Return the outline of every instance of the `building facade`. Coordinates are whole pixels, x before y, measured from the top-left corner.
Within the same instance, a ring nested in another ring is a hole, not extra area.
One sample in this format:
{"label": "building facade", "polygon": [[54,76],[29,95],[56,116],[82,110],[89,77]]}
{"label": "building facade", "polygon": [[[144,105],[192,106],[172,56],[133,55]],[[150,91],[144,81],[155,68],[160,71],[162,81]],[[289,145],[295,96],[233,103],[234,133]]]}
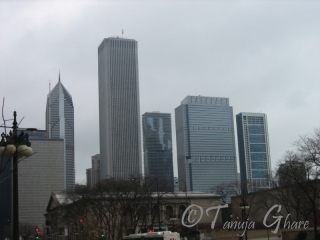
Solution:
{"label": "building facade", "polygon": [[22,226],[31,224],[35,227],[36,225],[42,232],[45,221],[44,213],[47,207],[48,199],[52,191],[57,192],[64,192],[65,188],[65,166],[64,162],[65,150],[65,139],[47,138],[47,132],[39,129],[37,132],[23,131],[29,134],[29,138],[31,143],[34,154],[30,157],[23,159],[19,164],[19,176],[18,180],[19,186],[19,221]]}
{"label": "building facade", "polygon": [[100,154],[97,154],[91,157],[92,166],[93,167],[86,170],[87,183],[87,187],[90,188],[94,188],[96,185],[100,180]]}
{"label": "building facade", "polygon": [[307,180],[307,175],[308,173],[306,168],[306,164],[297,160],[288,160],[280,164],[277,173],[278,181],[278,185],[281,187],[286,187],[292,185],[296,183],[295,179],[299,179],[299,181],[303,181],[302,182]]}
{"label": "building facade", "polygon": [[99,86],[99,116],[100,138],[100,162],[101,166],[100,171],[101,180],[109,177],[120,178],[129,178],[133,175],[142,174],[141,141],[139,90],[138,63],[138,50],[137,41],[129,39],[117,38],[107,38],[103,40],[98,49],[98,64]]}
{"label": "building facade", "polygon": [[173,169],[172,146],[171,114],[167,113],[153,112],[148,112],[142,115],[143,137],[144,163],[144,173],[146,177],[151,177],[155,178],[160,182],[167,185],[167,191],[173,191]]}
{"label": "building facade", "polygon": [[267,122],[267,116],[263,113],[240,113],[236,115],[238,139],[238,143],[239,157],[241,181],[242,190],[246,192],[249,191],[253,191],[270,188],[270,181],[271,165],[269,149],[269,142]]}
{"label": "building facade", "polygon": [[[105,221],[101,221],[91,209],[96,208],[91,201],[85,203],[81,203],[81,198],[75,206],[84,206],[87,211],[85,216],[81,215],[82,211],[74,211],[74,213],[68,216],[68,208],[75,199],[71,199],[66,195],[52,193],[48,205],[46,215],[46,221],[50,222],[50,237],[54,240],[60,240],[65,239],[72,240],[79,239],[79,234],[84,239],[100,239],[103,231],[107,239],[119,239],[115,237],[121,234],[120,239],[124,235],[128,235],[128,232],[140,233],[147,232],[151,227],[158,232],[159,226],[165,230],[180,232],[181,237],[183,233],[195,231],[201,233],[206,233],[211,232],[211,223],[216,216],[215,223],[215,227],[222,227],[222,213],[216,209],[212,209],[206,214],[200,211],[199,209],[205,210],[220,205],[220,196],[210,193],[188,193],[187,197],[184,193],[166,193],[162,195],[160,201],[157,194],[151,195],[149,201],[153,204],[149,205],[144,205],[139,198],[131,199],[130,202],[134,210],[132,221],[135,223],[131,224],[131,218],[122,214],[117,215],[118,220],[113,222],[119,227],[109,228]],[[106,202],[102,206],[109,206],[116,203],[114,196],[111,198],[112,204],[107,195],[101,200]],[[159,207],[159,214],[154,215],[153,211],[156,203]],[[110,208],[106,208],[102,210],[108,218]],[[191,212],[193,212],[187,221],[186,208]],[[79,224],[79,219],[84,219],[83,224]],[[137,206],[144,214],[138,213]],[[69,228],[69,234],[65,234],[67,229]],[[116,218],[113,214],[111,218]],[[120,231],[121,226],[122,235]]]}
{"label": "building facade", "polygon": [[231,182],[235,182],[237,178],[236,151],[235,146],[234,123],[233,118],[233,109],[229,104],[229,98],[194,96],[187,96],[175,110],[177,150],[179,189],[183,191],[186,187],[187,191],[201,191],[208,192],[215,186]]}
{"label": "building facade", "polygon": [[65,169],[65,190],[73,190],[75,184],[74,147],[74,110],[72,98],[70,94],[61,82],[59,72],[59,81],[55,86],[49,93],[47,97],[46,114],[46,129],[48,133],[48,138],[57,139],[65,139],[65,157],[64,155],[65,163],[64,161]]}

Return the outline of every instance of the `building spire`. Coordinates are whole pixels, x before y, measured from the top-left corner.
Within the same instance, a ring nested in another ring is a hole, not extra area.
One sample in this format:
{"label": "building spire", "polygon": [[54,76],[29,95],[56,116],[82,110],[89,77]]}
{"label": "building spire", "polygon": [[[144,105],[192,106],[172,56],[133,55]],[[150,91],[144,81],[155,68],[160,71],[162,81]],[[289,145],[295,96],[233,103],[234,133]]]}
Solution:
{"label": "building spire", "polygon": [[61,82],[60,77],[60,69],[59,72],[59,82]]}

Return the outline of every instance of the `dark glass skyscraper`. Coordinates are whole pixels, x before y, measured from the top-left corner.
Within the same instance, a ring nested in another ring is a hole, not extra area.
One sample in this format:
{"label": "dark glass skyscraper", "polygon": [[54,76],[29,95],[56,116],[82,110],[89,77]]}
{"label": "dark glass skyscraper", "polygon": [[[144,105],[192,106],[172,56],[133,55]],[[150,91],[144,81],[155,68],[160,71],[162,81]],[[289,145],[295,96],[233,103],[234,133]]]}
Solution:
{"label": "dark glass skyscraper", "polygon": [[260,113],[240,113],[236,115],[238,139],[239,160],[240,166],[240,171],[242,190],[245,192],[250,192],[263,189],[270,188],[270,183],[269,178],[271,173],[268,132],[267,123],[267,118],[266,114]]}
{"label": "dark glass skyscraper", "polygon": [[49,93],[47,97],[46,114],[46,129],[49,138],[64,139],[65,143],[65,180],[66,178],[65,186],[66,190],[70,190],[74,189],[75,181],[74,149],[74,111],[72,98],[70,94],[61,82],[59,73],[59,81],[55,86]]}
{"label": "dark glass skyscraper", "polygon": [[109,177],[122,178],[128,178],[142,173],[140,118],[139,87],[138,66],[138,49],[137,42],[131,39],[115,38],[108,38],[103,40],[98,49],[98,64],[99,86],[99,116],[100,138],[100,174],[101,180]]}
{"label": "dark glass skyscraper", "polygon": [[208,192],[215,186],[227,183],[234,183],[237,179],[237,171],[235,141],[233,114],[233,110],[229,103],[229,99],[225,98],[196,96],[187,96],[175,110],[176,131],[177,141],[178,174],[179,182],[179,189],[184,190],[186,185],[188,191],[199,191]]}
{"label": "dark glass skyscraper", "polygon": [[172,144],[171,116],[169,113],[152,112],[148,112],[142,115],[143,135],[144,165],[145,173],[145,177],[152,177],[157,179],[158,181],[166,186],[168,191],[173,191],[173,181],[174,183],[173,174]]}

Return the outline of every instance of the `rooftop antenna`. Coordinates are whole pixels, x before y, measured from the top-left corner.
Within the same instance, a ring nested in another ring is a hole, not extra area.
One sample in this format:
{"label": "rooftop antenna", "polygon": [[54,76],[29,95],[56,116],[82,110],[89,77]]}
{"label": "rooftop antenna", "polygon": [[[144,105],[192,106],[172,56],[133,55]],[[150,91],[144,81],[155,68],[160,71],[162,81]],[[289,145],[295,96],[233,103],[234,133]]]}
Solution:
{"label": "rooftop antenna", "polygon": [[122,28],[122,37],[123,39],[124,30]]}
{"label": "rooftop antenna", "polygon": [[51,90],[51,80],[49,78],[49,94]]}

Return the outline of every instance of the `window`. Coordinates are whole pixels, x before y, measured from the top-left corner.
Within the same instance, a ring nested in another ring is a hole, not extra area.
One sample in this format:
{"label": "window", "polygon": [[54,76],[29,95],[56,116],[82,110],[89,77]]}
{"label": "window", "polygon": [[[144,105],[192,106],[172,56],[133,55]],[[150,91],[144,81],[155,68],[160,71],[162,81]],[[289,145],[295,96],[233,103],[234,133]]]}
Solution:
{"label": "window", "polygon": [[252,172],[252,177],[255,178],[267,178],[268,176],[267,172],[266,170],[262,171],[254,170]]}
{"label": "window", "polygon": [[251,125],[247,126],[249,127],[249,134],[263,134],[265,133],[264,128],[264,126],[262,125]]}
{"label": "window", "polygon": [[165,213],[167,221],[168,220],[172,217],[173,217],[174,213],[173,215],[173,207],[171,205],[167,205],[169,206],[166,206],[166,212]]}
{"label": "window", "polygon": [[254,161],[260,161],[267,160],[266,153],[251,153],[251,160]]}
{"label": "window", "polygon": [[250,144],[251,143],[265,143],[265,139],[264,135],[249,135]]}
{"label": "window", "polygon": [[251,124],[263,124],[263,117],[260,117],[248,116],[248,123]]}
{"label": "window", "polygon": [[264,162],[252,162],[251,167],[252,165],[252,169],[258,170],[258,169],[262,170],[263,169],[267,169],[267,164]]}
{"label": "window", "polygon": [[253,152],[266,152],[266,148],[265,144],[250,144],[250,151]]}

